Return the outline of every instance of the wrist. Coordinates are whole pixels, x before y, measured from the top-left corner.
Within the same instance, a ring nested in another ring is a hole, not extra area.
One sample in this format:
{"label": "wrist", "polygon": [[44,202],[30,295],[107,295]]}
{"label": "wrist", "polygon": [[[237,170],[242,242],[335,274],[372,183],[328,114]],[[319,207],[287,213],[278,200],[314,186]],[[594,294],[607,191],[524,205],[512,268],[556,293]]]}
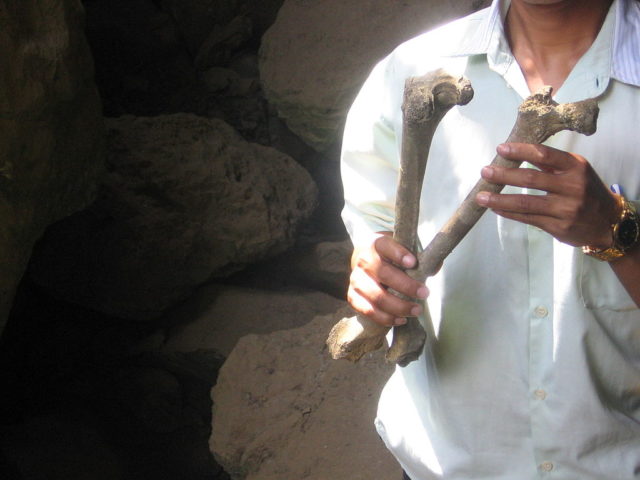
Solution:
{"label": "wrist", "polygon": [[603,261],[611,261],[622,257],[637,246],[640,241],[640,220],[638,213],[634,204],[628,201],[621,195],[615,193],[616,201],[616,209],[607,236],[611,237],[604,246],[596,245],[582,246],[583,253]]}

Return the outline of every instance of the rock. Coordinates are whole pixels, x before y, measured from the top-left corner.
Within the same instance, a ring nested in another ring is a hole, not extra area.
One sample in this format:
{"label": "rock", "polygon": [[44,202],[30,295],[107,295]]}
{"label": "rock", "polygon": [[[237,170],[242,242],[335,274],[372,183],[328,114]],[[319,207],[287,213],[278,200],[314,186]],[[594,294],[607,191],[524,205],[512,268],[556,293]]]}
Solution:
{"label": "rock", "polygon": [[216,352],[224,356],[228,356],[239,339],[247,334],[265,334],[280,330],[289,329],[303,325],[316,316],[333,312],[346,303],[324,293],[305,290],[287,291],[270,291],[239,287],[216,285],[205,285],[197,290],[184,305],[178,307],[167,313],[165,320],[170,324],[179,326],[159,336],[155,334],[150,336],[143,350],[160,352],[164,355],[176,353],[203,352]]}
{"label": "rock", "polygon": [[233,70],[220,67],[212,67],[201,73],[201,80],[208,92],[220,92],[228,88],[232,84],[240,80],[240,76]]}
{"label": "rock", "polygon": [[96,77],[106,116],[115,117],[126,114],[141,115],[155,115],[183,111],[186,100],[192,94],[197,78],[191,55],[184,43],[184,38],[170,15],[158,8],[155,0],[94,0],[85,2],[87,13],[87,36],[96,60]]}
{"label": "rock", "polygon": [[457,0],[448,2],[409,0],[400,3],[394,0],[358,0],[347,2],[332,0],[317,2],[286,0],[279,12],[276,21],[263,37],[260,53],[260,66],[262,85],[269,102],[273,104],[290,129],[317,150],[323,150],[336,141],[348,109],[364,80],[377,61],[387,54],[402,41],[445,21],[468,14],[489,2],[479,0]]}
{"label": "rock", "polygon": [[330,291],[341,291],[343,295],[346,295],[351,268],[350,267],[350,259],[353,252],[353,246],[350,239],[337,242],[321,242],[314,246],[313,250],[310,255],[303,257],[298,267],[301,273],[307,275],[310,281],[316,282],[317,286]]}
{"label": "rock", "polygon": [[[236,86],[237,81],[230,83],[227,89],[219,94],[213,95],[202,104],[204,108],[200,109],[201,115],[211,118],[218,118],[232,126],[248,141],[272,147],[281,151],[278,146],[272,143],[269,134],[269,121],[266,110],[266,102],[260,92],[244,97],[231,96],[237,91],[252,92],[256,84],[255,79],[246,79],[240,78],[241,84]],[[294,158],[299,162],[299,157],[295,157],[287,152],[283,152]]]}
{"label": "rock", "polygon": [[284,251],[293,244],[298,227],[311,213],[316,203],[316,188],[308,173],[289,157],[271,148],[248,143],[224,122],[184,113],[150,118],[125,117],[108,120],[109,138],[108,172],[101,196],[92,208],[50,228],[34,255],[31,271],[34,280],[62,298],[110,315],[132,319],[151,319],[157,317],[167,308],[185,298],[198,286],[211,277],[222,277],[251,263]]}
{"label": "rock", "polygon": [[257,97],[260,89],[259,80],[256,78],[242,77],[233,70],[220,67],[211,67],[201,74],[201,80],[206,90],[212,93],[221,93],[228,97],[240,97],[246,100],[252,97]]}
{"label": "rock", "polygon": [[241,5],[241,13],[247,16],[251,19],[253,25],[254,38],[258,43],[263,35],[274,22],[277,16],[279,10],[283,4],[283,0],[242,0]]}
{"label": "rock", "polygon": [[275,19],[283,0],[161,0],[161,8],[170,13],[174,19],[182,36],[184,37],[191,52],[195,55],[207,37],[211,34],[212,30],[222,28],[239,15],[244,16],[250,20],[253,27],[252,42],[257,44],[264,33]]}
{"label": "rock", "polygon": [[216,386],[212,389],[213,411],[210,447],[215,458],[234,479],[261,480],[306,479],[310,480],[343,479],[400,479],[400,469],[375,432],[373,424],[379,392],[394,368],[383,359],[383,351],[368,355],[357,364],[331,360],[325,348],[325,341],[329,330],[338,319],[347,313],[343,311],[335,315],[318,316],[306,326],[265,335],[248,335],[240,340],[221,369]]}
{"label": "rock", "polygon": [[353,249],[350,239],[336,241],[321,241],[317,243],[303,244],[302,240],[292,249],[272,259],[253,265],[231,277],[230,281],[235,284],[239,284],[257,289],[285,289],[291,285],[311,290],[324,292],[336,298],[342,299],[346,298],[351,270],[350,265],[350,259]]}
{"label": "rock", "polygon": [[48,225],[86,206],[94,197],[98,178],[104,167],[104,132],[99,99],[93,79],[92,59],[83,33],[83,13],[79,0],[3,0],[0,4],[0,72],[0,210],[0,333],[4,327],[17,285],[24,273],[33,245]]}
{"label": "rock", "polygon": [[[111,393],[107,392],[102,397],[114,396],[119,411],[130,412],[147,435],[163,432],[173,439],[186,429],[193,433],[187,438],[169,442],[169,457],[178,459],[191,470],[201,472],[202,477],[184,475],[169,478],[210,478],[217,464],[206,448],[211,425],[210,416],[211,408],[210,391],[215,382],[225,356],[229,355],[239,338],[251,333],[268,333],[302,325],[319,314],[335,311],[344,306],[344,302],[318,292],[302,290],[288,291],[262,291],[248,288],[205,285],[181,305],[167,313],[161,323],[167,325],[141,341],[129,354],[138,366],[125,368],[116,376],[116,380],[108,383]],[[189,453],[195,458],[189,460]]]}
{"label": "rock", "polygon": [[241,78],[236,81],[230,84],[229,92],[229,96],[242,97],[248,97],[253,95],[257,93],[260,88],[258,79],[246,78]]}
{"label": "rock", "polygon": [[239,7],[239,0],[161,0],[160,4],[163,10],[168,12],[174,19],[182,36],[184,37],[191,53],[195,55],[202,44],[215,26],[219,27],[225,25],[233,19],[237,14]]}
{"label": "rock", "polygon": [[113,391],[117,399],[147,430],[157,433],[166,433],[173,432],[189,423],[189,419],[185,417],[185,409],[183,403],[183,394],[181,384],[173,374],[163,369],[144,367],[126,367],[119,370],[112,385]]}
{"label": "rock", "polygon": [[243,16],[237,16],[227,24],[221,27],[215,27],[199,49],[194,62],[196,67],[201,70],[214,66],[218,66],[226,64],[231,58],[234,52],[238,50],[251,38],[252,30],[252,24],[250,18]]}
{"label": "rock", "polygon": [[232,58],[229,63],[228,67],[233,70],[239,75],[244,78],[252,78],[259,79],[258,57],[256,53],[250,52],[244,52]]}
{"label": "rock", "polygon": [[5,462],[12,466],[15,473],[10,479],[36,479],[59,480],[74,479],[115,480],[124,479],[125,466],[117,451],[113,448],[99,427],[86,420],[87,413],[80,415],[75,416],[58,414],[43,414],[30,418],[26,422],[7,426],[0,426],[0,449]]}

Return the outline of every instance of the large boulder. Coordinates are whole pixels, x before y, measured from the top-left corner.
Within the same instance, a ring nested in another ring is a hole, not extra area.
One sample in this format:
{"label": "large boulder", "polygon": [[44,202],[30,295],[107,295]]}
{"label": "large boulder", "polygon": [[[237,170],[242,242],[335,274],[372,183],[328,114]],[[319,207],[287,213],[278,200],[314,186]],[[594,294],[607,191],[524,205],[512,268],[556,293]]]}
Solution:
{"label": "large boulder", "polygon": [[129,114],[143,116],[184,111],[197,82],[196,72],[193,66],[192,57],[184,43],[183,32],[179,31],[172,16],[158,7],[158,2],[153,0],[85,0],[87,15],[87,37],[95,59],[96,67],[96,80],[103,100],[105,116],[114,117]]}
{"label": "large boulder", "polygon": [[261,80],[266,96],[292,131],[317,150],[324,150],[336,140],[347,111],[359,88],[375,63],[403,41],[448,20],[468,14],[489,3],[482,0],[429,1],[421,0],[354,0],[347,2],[336,0],[317,2],[286,0],[279,12],[275,23],[264,35],[260,53]]}
{"label": "large boulder", "polygon": [[299,226],[312,212],[316,204],[316,188],[309,174],[289,157],[271,148],[246,142],[224,122],[188,114],[175,114],[150,118],[123,117],[108,120],[108,171],[100,197],[92,208],[52,227],[35,253],[32,263],[32,277],[58,296],[108,314],[130,319],[151,319],[160,315],[166,308],[187,297],[196,287],[212,277],[222,277],[251,263],[282,252],[293,244]]}
{"label": "large boulder", "polygon": [[163,10],[168,12],[174,19],[191,52],[195,55],[209,36],[216,35],[218,31],[225,29],[231,21],[239,16],[243,16],[250,22],[252,31],[254,35],[254,39],[258,40],[275,19],[283,0],[161,0],[160,4]]}
{"label": "large boulder", "polygon": [[[220,468],[206,446],[211,427],[210,416],[211,409],[210,391],[224,358],[229,355],[240,338],[250,334],[263,335],[304,325],[316,316],[333,312],[344,306],[345,302],[318,291],[294,289],[271,291],[251,288],[219,285],[202,285],[189,299],[167,313],[157,330],[139,342],[130,351],[131,358],[136,359],[137,366],[121,369],[113,382],[109,381],[103,397],[117,405],[116,409],[131,412],[128,421],[132,415],[144,429],[139,436],[163,435],[177,440],[167,443],[171,450],[167,457],[181,461],[175,463],[192,472],[200,472],[200,476],[189,476],[185,471],[180,475],[166,478],[215,478],[216,468]],[[178,441],[178,435],[187,428],[191,433],[190,440],[185,446],[185,440]]]}
{"label": "large boulder", "polygon": [[219,372],[217,384],[212,390],[213,408],[211,450],[216,459],[234,480],[264,480],[305,479],[309,480],[348,479],[358,480],[401,478],[400,469],[377,435],[373,423],[379,393],[394,368],[385,361],[381,351],[367,355],[357,364],[332,360],[326,350],[324,343],[331,326],[347,312],[342,311],[335,315],[319,316],[305,326],[264,335],[249,334],[240,340]]}
{"label": "large boulder", "polygon": [[0,449],[2,453],[0,468],[0,473],[4,473],[8,465],[11,470],[8,477],[1,477],[7,480],[18,479],[38,479],[59,480],[68,479],[117,480],[123,479],[126,466],[105,435],[96,424],[86,420],[91,414],[86,411],[76,411],[76,415],[55,413],[40,413],[20,423],[16,422],[8,425],[0,425]]}
{"label": "large boulder", "polygon": [[312,237],[313,243],[308,243],[301,239],[294,249],[267,261],[252,266],[231,279],[236,282],[252,288],[273,290],[278,289],[286,290],[288,286],[293,285],[302,288],[324,292],[338,298],[345,299],[348,288],[351,271],[350,260],[354,248],[349,238],[338,241],[318,241],[317,237]]}
{"label": "large boulder", "polygon": [[184,303],[167,314],[167,319],[170,324],[180,326],[167,332],[163,330],[152,335],[142,343],[144,351],[156,351],[165,354],[191,354],[206,352],[215,353],[225,357],[229,355],[238,341],[247,334],[267,334],[275,331],[291,329],[307,324],[314,317],[332,312],[344,306],[345,302],[322,292],[304,289],[271,291],[262,289],[217,285],[206,285],[201,287]]}
{"label": "large boulder", "polygon": [[161,0],[160,4],[163,10],[169,13],[174,19],[179,30],[184,37],[187,45],[191,52],[195,55],[201,45],[213,29],[225,25],[237,14],[238,8],[239,0]]}
{"label": "large boulder", "polygon": [[83,12],[79,0],[0,0],[0,104],[0,241],[0,333],[4,327],[17,285],[23,274],[34,244],[48,225],[86,206],[95,195],[97,179],[103,169],[104,153],[104,135],[100,103],[94,82],[92,61],[83,32]]}

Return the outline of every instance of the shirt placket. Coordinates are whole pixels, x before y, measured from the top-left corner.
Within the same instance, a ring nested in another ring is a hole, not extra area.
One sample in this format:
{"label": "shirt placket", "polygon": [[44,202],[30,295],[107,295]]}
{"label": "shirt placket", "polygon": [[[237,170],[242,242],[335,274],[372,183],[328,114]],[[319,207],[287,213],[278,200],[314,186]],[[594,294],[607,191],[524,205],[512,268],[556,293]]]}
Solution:
{"label": "shirt placket", "polygon": [[553,360],[553,240],[551,236],[537,227],[528,226],[527,232],[528,238],[529,284],[530,288],[528,313],[529,327],[529,387],[531,432],[536,464],[540,475],[544,477],[549,476],[556,467],[555,460],[547,453],[550,437],[548,402],[553,394],[551,372]]}

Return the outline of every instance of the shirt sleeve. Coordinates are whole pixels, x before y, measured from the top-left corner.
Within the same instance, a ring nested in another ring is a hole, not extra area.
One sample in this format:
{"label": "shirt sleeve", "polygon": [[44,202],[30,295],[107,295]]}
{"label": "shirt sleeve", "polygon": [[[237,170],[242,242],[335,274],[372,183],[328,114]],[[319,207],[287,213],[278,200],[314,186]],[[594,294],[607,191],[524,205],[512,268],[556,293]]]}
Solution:
{"label": "shirt sleeve", "polygon": [[341,215],[354,246],[369,244],[379,231],[393,231],[394,209],[399,160],[399,152],[394,118],[398,110],[397,91],[391,80],[393,73],[389,59],[385,59],[376,66],[365,83],[352,106],[347,117],[342,146],[341,167],[345,204]]}

